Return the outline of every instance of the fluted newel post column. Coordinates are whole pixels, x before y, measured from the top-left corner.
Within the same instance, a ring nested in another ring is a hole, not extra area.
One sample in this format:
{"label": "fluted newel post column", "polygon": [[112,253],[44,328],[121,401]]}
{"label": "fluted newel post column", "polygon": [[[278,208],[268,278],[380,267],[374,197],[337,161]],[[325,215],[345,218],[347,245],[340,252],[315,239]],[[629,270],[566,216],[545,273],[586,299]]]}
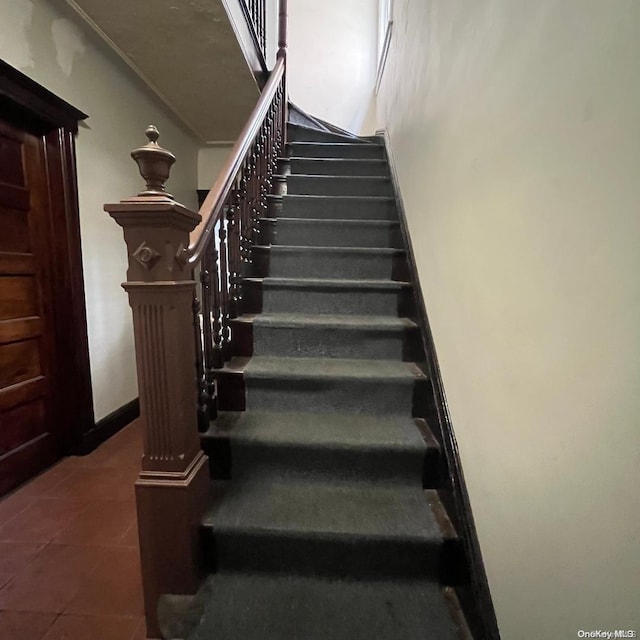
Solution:
{"label": "fluted newel post column", "polygon": [[200,449],[197,422],[198,393],[194,339],[193,306],[196,285],[190,269],[180,257],[189,243],[189,234],[201,220],[199,215],[176,202],[163,186],[175,157],[157,144],[158,133],[154,126],[146,130],[149,143],[131,153],[147,183],[145,191],[120,203],[105,205],[105,209],[123,229],[128,255],[127,281],[122,285],[128,294],[132,310],[141,416],[144,430],[144,451],[136,491],[140,547],[148,637],[159,638],[157,607],[160,594],[194,594],[199,585],[201,565],[199,556],[198,525],[205,506],[208,484],[206,457]]}

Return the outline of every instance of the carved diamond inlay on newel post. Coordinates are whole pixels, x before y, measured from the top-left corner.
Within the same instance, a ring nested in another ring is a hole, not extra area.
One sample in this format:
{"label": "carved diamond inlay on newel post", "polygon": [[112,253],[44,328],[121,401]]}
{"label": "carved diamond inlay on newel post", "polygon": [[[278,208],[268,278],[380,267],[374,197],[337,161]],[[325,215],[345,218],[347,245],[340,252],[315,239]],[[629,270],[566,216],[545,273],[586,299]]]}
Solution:
{"label": "carved diamond inlay on newel post", "polygon": [[105,205],[105,209],[123,229],[128,252],[127,282],[123,283],[132,309],[141,415],[144,431],[144,452],[136,490],[138,521],[148,637],[160,637],[157,619],[157,603],[162,594],[194,594],[199,585],[201,568],[198,533],[199,521],[205,507],[208,485],[207,459],[200,448],[197,420],[198,394],[193,319],[193,306],[196,284],[189,266],[182,260],[183,249],[189,245],[189,234],[201,220],[201,216],[178,203],[164,190],[175,156],[158,145],[159,132],[151,125],[146,131],[148,143],[132,152],[147,186],[138,195],[114,204]]}

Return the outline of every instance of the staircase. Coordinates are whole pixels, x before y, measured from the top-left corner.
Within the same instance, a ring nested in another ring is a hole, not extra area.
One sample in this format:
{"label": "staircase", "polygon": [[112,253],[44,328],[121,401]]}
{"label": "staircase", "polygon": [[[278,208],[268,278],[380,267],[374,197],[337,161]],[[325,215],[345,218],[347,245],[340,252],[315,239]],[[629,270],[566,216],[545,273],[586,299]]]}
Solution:
{"label": "staircase", "polygon": [[411,317],[413,294],[385,149],[379,139],[354,139],[289,123],[287,158],[280,161],[280,195],[271,197],[270,217],[262,218],[258,243],[252,250],[251,270],[243,279],[243,314],[232,322],[236,354],[218,374],[221,412],[201,441],[211,461],[213,503],[201,522],[210,575],[203,591],[204,611],[188,640],[426,640],[471,638],[451,589],[446,588],[446,545],[455,535],[437,495],[441,449],[425,421],[421,399],[428,381],[421,365],[421,335]]}

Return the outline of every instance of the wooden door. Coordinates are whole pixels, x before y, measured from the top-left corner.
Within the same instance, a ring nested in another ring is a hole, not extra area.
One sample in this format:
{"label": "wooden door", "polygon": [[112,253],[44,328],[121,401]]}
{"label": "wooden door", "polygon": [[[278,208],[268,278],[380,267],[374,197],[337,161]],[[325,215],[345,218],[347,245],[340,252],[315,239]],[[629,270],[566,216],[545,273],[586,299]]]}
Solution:
{"label": "wooden door", "polygon": [[30,477],[53,462],[62,452],[51,383],[52,365],[56,358],[51,282],[49,275],[52,268],[50,250],[52,232],[43,139],[13,127],[0,120],[0,494]]}

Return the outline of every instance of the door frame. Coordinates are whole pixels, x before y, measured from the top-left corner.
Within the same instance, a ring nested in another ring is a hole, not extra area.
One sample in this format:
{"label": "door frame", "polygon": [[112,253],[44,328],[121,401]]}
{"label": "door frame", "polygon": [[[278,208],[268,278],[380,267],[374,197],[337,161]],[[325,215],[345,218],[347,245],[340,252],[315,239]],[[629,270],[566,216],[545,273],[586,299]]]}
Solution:
{"label": "door frame", "polygon": [[85,437],[95,426],[89,357],[78,200],[75,145],[78,123],[89,117],[52,93],[0,59],[0,116],[11,124],[41,138],[44,147],[50,207],[51,235],[51,282],[55,297],[54,322],[55,366],[50,380],[54,412],[52,428],[60,443],[60,455],[86,453]]}

